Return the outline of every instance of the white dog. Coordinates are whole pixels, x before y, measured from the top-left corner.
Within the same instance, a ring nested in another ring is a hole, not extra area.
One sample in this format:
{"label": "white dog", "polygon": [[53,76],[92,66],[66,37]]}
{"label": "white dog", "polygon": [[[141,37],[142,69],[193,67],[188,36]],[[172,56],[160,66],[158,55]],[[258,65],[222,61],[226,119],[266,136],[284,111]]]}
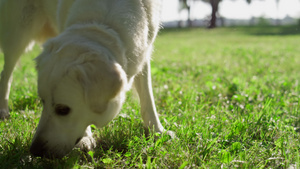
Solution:
{"label": "white dog", "polygon": [[9,116],[8,101],[13,69],[20,56],[32,40],[42,42],[51,37],[44,45],[43,51],[36,59],[38,74],[38,92],[43,102],[44,107],[39,124],[30,149],[33,155],[51,157],[61,157],[67,154],[77,144],[80,148],[88,150],[96,146],[89,125],[94,124],[100,127],[104,126],[116,116],[120,110],[126,93],[133,83],[139,95],[141,107],[141,112],[145,127],[161,133],[165,131],[158,118],[153,98],[150,71],[150,57],[153,43],[159,28],[159,12],[161,0],[20,0],[0,0],[0,45],[5,57],[5,64],[1,75],[0,88],[0,117],[3,119]]}

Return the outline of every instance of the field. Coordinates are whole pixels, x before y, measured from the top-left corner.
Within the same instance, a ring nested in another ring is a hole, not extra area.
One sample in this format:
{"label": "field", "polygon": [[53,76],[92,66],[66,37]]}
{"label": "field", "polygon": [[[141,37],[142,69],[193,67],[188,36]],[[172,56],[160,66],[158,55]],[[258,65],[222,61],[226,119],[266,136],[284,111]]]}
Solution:
{"label": "field", "polygon": [[[200,29],[182,29],[162,30],[157,39],[153,56],[152,67],[153,88],[157,108],[160,115],[160,120],[166,128],[175,132],[177,137],[172,139],[165,135],[145,137],[139,112],[139,104],[133,93],[129,93],[120,115],[102,129],[94,128],[94,135],[97,140],[97,148],[93,151],[85,153],[75,149],[67,156],[62,159],[50,160],[31,156],[29,150],[30,144],[42,110],[41,102],[37,95],[35,64],[33,60],[41,50],[37,46],[22,58],[15,71],[10,100],[11,118],[0,122],[0,168],[183,168],[300,168],[300,29],[296,27],[233,27],[212,30]],[[3,63],[1,54],[1,69]]]}

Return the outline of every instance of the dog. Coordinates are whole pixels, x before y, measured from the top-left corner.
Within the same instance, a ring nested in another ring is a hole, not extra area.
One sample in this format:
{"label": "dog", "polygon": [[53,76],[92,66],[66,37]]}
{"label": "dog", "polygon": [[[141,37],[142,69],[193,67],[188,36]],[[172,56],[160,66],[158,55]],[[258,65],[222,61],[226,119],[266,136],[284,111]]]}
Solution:
{"label": "dog", "polygon": [[125,94],[133,85],[136,89],[140,100],[142,118],[144,122],[144,127],[159,133],[166,132],[159,120],[154,101],[151,80],[150,60],[153,43],[160,27],[160,10],[161,0],[33,0],[0,0],[0,46],[4,54],[5,64],[1,75],[0,88],[0,114],[1,120],[9,117],[8,103],[10,88],[12,81],[12,73],[17,61],[31,41],[43,43],[43,52],[35,59],[38,76],[38,92],[43,104],[43,111],[29,151],[36,156],[61,158],[67,154],[76,146],[84,150],[92,150],[95,146],[95,141],[92,136],[90,125],[94,124],[98,127],[103,127],[108,123],[119,113],[125,98]]}

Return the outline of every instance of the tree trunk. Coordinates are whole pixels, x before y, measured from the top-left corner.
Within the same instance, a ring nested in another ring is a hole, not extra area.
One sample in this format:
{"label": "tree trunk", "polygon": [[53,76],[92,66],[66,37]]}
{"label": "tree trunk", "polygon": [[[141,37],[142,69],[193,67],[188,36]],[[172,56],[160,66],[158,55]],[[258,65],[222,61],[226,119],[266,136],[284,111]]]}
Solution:
{"label": "tree trunk", "polygon": [[189,6],[187,7],[188,13],[188,27],[192,27],[191,14],[191,6]]}
{"label": "tree trunk", "polygon": [[216,26],[217,17],[218,7],[220,0],[210,0],[211,8],[212,6],[212,11],[210,23],[208,27],[209,28],[215,28]]}
{"label": "tree trunk", "polygon": [[192,27],[191,14],[191,4],[187,2],[189,1],[186,0],[181,1],[184,3],[185,7],[187,10],[188,14],[188,18],[187,23],[188,21],[187,25],[188,23],[188,27]]}

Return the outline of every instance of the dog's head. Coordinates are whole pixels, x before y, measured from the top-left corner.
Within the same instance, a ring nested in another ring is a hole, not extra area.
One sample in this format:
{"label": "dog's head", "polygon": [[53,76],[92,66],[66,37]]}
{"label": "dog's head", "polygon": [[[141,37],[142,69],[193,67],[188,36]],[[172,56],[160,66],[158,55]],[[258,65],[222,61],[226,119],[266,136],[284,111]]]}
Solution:
{"label": "dog's head", "polygon": [[68,43],[62,44],[60,36],[57,38],[49,41],[44,47],[43,53],[36,59],[38,74],[38,92],[43,102],[43,111],[31,147],[31,151],[34,155],[50,157],[62,157],[72,150],[72,149],[84,135],[86,128],[91,124],[101,127],[108,123],[112,118],[116,116],[120,109],[124,99],[125,90],[125,86],[127,82],[125,73],[120,65],[113,61],[110,52],[100,46],[97,49],[90,46],[94,45],[75,43]]}

